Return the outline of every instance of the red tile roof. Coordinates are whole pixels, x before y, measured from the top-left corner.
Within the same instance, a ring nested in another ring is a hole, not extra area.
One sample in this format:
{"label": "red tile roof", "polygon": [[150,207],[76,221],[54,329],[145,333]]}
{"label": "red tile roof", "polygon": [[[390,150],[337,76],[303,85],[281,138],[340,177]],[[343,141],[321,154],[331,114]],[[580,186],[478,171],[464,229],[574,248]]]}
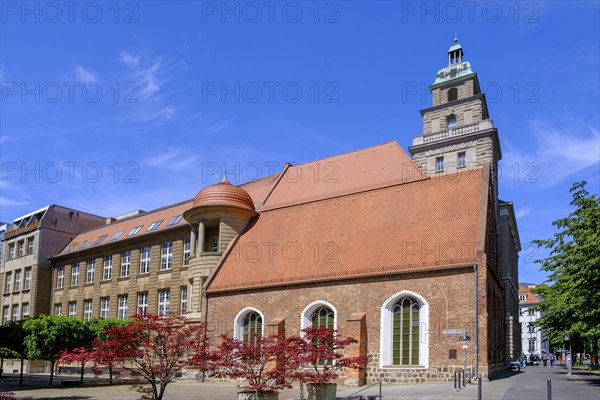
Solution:
{"label": "red tile roof", "polygon": [[523,301],[519,301],[519,304],[526,305],[533,305],[537,304],[541,302],[541,300],[536,294],[532,293],[532,289],[536,286],[535,284],[519,283],[519,295],[526,295],[526,299]]}
{"label": "red tile roof", "polygon": [[[485,222],[486,207],[482,207],[487,191],[482,168],[430,179],[397,179],[395,184],[377,189],[360,191],[378,180],[373,178],[363,181],[349,176],[347,182],[357,183],[355,193],[306,203],[310,198],[337,193],[323,188],[323,184],[317,189],[299,185],[292,194],[292,186],[287,186],[276,204],[281,205],[293,201],[294,192],[303,203],[285,207],[264,209],[253,224],[230,245],[230,251],[208,280],[208,292],[214,292],[334,279],[416,271],[427,269],[471,265],[482,242],[480,225]],[[386,159],[373,163],[374,169],[387,172],[381,165],[394,165]],[[339,164],[350,167],[351,163],[342,160]],[[350,189],[350,184],[344,184],[344,190]],[[267,198],[266,207],[273,200]]]}

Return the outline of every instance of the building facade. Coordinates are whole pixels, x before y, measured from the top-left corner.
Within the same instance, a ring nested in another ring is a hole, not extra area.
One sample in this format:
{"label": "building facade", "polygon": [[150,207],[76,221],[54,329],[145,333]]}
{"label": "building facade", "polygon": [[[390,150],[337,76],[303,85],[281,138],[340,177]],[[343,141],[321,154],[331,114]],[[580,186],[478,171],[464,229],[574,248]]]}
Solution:
{"label": "building facade", "polygon": [[[370,357],[365,370],[348,372],[343,378],[350,384],[381,380],[390,383],[448,380],[465,363],[477,373],[490,377],[505,370],[505,361],[521,353],[520,329],[516,323],[519,237],[512,203],[498,199],[497,164],[501,157],[498,134],[489,116],[485,97],[460,45],[456,43],[448,50],[449,65],[441,69],[431,87],[433,105],[421,111],[424,129],[409,148],[410,158],[395,141],[305,164],[284,166],[282,172],[235,187],[226,180],[200,190],[195,198],[148,212],[137,211],[80,229],[69,237],[52,258],[53,277],[35,281],[49,293],[47,302],[38,306],[59,314],[83,318],[124,318],[140,312],[177,312],[193,320],[208,322],[215,334],[228,333],[241,340],[253,333],[296,335],[310,325],[332,327],[360,342],[347,351]],[[466,360],[462,358],[463,334],[468,335]],[[20,241],[13,235],[5,245]]]}
{"label": "building facade", "polygon": [[528,283],[519,283],[519,307],[520,315],[519,320],[521,328],[522,349],[527,358],[533,354],[540,355],[543,353],[549,353],[549,343],[542,327],[536,326],[533,323],[542,317],[541,311],[534,310],[533,307],[540,303],[540,297],[530,291],[537,285]]}

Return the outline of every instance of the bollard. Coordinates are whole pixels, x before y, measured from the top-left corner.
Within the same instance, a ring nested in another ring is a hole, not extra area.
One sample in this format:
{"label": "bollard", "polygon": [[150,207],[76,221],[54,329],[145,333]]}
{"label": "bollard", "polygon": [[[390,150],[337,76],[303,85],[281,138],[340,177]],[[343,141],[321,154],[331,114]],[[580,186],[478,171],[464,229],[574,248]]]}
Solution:
{"label": "bollard", "polygon": [[465,388],[466,386],[466,372],[463,368],[462,379],[463,377],[462,382],[462,387]]}
{"label": "bollard", "polygon": [[454,387],[455,391],[458,391],[457,386],[457,373],[458,372],[454,371]]}
{"label": "bollard", "polygon": [[547,380],[547,400],[552,400],[552,393],[551,380]]}
{"label": "bollard", "polygon": [[480,400],[482,399],[482,376],[483,375],[479,374],[478,379],[478,392],[477,399]]}

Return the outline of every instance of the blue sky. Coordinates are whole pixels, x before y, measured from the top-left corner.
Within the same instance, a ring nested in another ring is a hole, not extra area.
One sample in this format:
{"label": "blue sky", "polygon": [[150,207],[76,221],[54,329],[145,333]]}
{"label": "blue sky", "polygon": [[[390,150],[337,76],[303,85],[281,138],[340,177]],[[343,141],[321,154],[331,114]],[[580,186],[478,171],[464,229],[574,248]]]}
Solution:
{"label": "blue sky", "polygon": [[589,191],[599,193],[600,26],[598,1],[463,2],[159,2],[9,2],[1,2],[0,49],[0,149],[2,172],[0,179],[0,220],[6,222],[48,204],[61,204],[108,217],[136,209],[148,210],[193,197],[200,188],[218,181],[225,168],[234,184],[280,169],[285,162],[301,163],[394,140],[406,150],[423,126],[419,110],[432,104],[428,88],[438,70],[447,64],[447,51],[456,32],[487,97],[490,114],[499,132],[502,149],[500,197],[515,203],[523,250],[520,255],[520,281],[540,282],[546,276],[532,260],[544,255],[529,243],[553,235],[552,221],[569,213],[569,188],[574,181],[589,180]]}

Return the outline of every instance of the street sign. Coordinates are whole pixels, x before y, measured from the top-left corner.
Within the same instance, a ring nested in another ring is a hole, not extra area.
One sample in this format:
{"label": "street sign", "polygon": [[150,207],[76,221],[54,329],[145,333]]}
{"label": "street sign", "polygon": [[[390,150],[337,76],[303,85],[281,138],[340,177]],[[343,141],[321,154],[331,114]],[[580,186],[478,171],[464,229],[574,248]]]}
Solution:
{"label": "street sign", "polygon": [[442,334],[446,335],[463,334],[464,334],[464,330],[462,329],[444,329],[443,331],[442,329]]}
{"label": "street sign", "polygon": [[465,344],[463,345],[462,346],[463,349],[467,349],[468,347],[469,346]]}

